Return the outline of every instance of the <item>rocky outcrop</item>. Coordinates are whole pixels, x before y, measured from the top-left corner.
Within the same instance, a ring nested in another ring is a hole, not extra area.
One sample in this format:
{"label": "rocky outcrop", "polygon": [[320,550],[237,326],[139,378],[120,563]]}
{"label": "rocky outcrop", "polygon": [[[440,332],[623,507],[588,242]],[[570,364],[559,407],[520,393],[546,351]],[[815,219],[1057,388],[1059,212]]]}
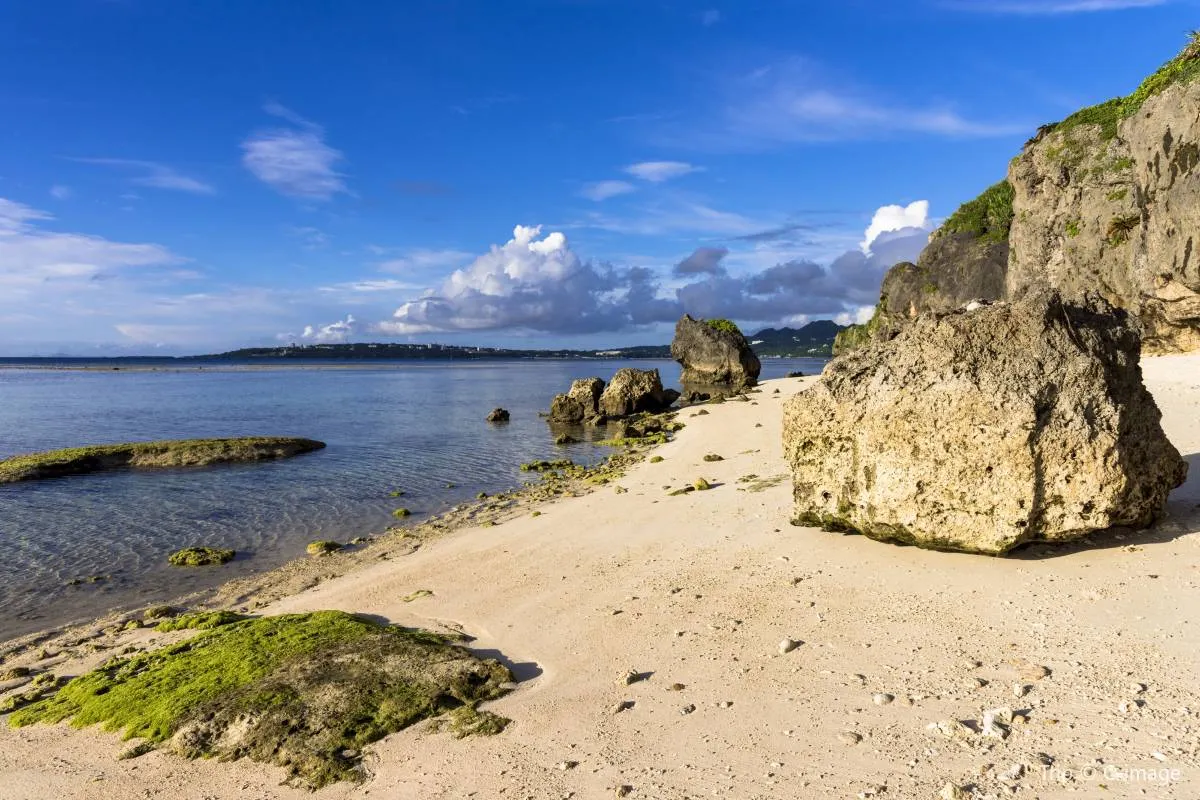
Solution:
{"label": "rocky outcrop", "polygon": [[600,400],[605,388],[605,382],[597,376],[574,380],[569,391],[555,396],[551,404],[549,419],[551,423],[567,425],[576,425],[600,420]]}
{"label": "rocky outcrop", "polygon": [[875,539],[997,555],[1029,541],[1069,541],[1112,526],[1146,527],[1160,517],[1169,491],[1183,482],[1188,467],[1161,430],[1159,409],[1141,382],[1138,329],[1127,314],[1093,294],[1077,302],[1065,302],[1058,293],[1032,293],[1019,303],[984,305],[971,310],[921,316],[895,335],[830,362],[819,382],[785,406],[784,445],[794,475],[795,523],[860,532]]}
{"label": "rocky outcrop", "polygon": [[685,397],[723,395],[735,393],[755,385],[762,366],[749,343],[734,323],[728,320],[697,320],[685,314],[677,323],[670,355],[683,367],[681,381]]}
{"label": "rocky outcrop", "polygon": [[891,336],[901,326],[925,311],[944,312],[972,300],[1018,299],[1026,293],[1057,290],[1070,297],[1093,291],[1137,316],[1143,328],[1143,346],[1147,353],[1180,352],[1200,349],[1200,153],[1200,37],[1194,37],[1186,48],[1128,95],[1080,111],[1061,122],[1042,127],[1010,164],[1007,179],[962,206],[938,231],[916,265],[898,264],[884,279],[875,320],[840,333],[834,354],[847,352],[875,338]]}
{"label": "rocky outcrop", "polygon": [[620,368],[614,375],[599,398],[599,412],[607,417],[622,417],[641,412],[657,413],[665,410],[671,406],[679,396],[678,392],[663,388],[658,369],[642,370],[631,368]]}
{"label": "rocky outcrop", "polygon": [[501,408],[495,408],[486,416],[486,421],[492,423],[502,423],[510,421],[510,413],[508,410]]}
{"label": "rocky outcrop", "polygon": [[1007,289],[1013,298],[1031,288],[1050,287],[1071,293],[1095,289],[1115,304],[1136,313],[1144,326],[1144,343],[1149,352],[1173,352],[1200,349],[1200,189],[1200,82],[1170,84],[1130,112],[1128,98],[1090,109],[1041,132],[1011,165],[1009,178],[1016,191]]}

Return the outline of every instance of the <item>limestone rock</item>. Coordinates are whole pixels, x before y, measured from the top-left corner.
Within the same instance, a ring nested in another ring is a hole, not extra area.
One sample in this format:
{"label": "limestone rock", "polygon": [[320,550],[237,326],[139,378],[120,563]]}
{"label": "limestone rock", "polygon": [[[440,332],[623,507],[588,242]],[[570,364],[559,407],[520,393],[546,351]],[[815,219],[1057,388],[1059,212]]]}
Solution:
{"label": "limestone rock", "polygon": [[605,388],[605,382],[596,376],[573,381],[569,391],[554,397],[551,406],[549,419],[551,423],[574,425],[600,417],[599,402]]}
{"label": "limestone rock", "polygon": [[711,396],[733,394],[755,385],[762,367],[749,343],[733,323],[726,320],[697,320],[686,314],[677,323],[671,350],[672,357],[683,366],[681,381],[685,396],[706,399]]}
{"label": "limestone rock", "polygon": [[1030,287],[1051,287],[1069,293],[1091,288],[1103,292],[1108,300],[1137,314],[1145,327],[1144,341],[1148,352],[1188,351],[1200,348],[1200,274],[1197,270],[1200,223],[1200,82],[1174,84],[1147,100],[1134,115],[1106,127],[1098,124],[1060,124],[1029,143],[1009,168],[1009,179],[1016,190],[1014,208],[1016,215],[1010,239],[1012,251],[1007,284],[1013,298]]}
{"label": "limestone rock", "polygon": [[1065,541],[1114,526],[1147,527],[1161,515],[1170,490],[1184,483],[1188,466],[1162,432],[1159,409],[1141,381],[1138,332],[1127,315],[1094,294],[1069,304],[1056,293],[1043,293],[1014,304],[996,304],[948,314],[923,316],[889,339],[833,360],[813,387],[789,400],[785,405],[784,446],[793,471],[796,524],[857,531],[871,537],[940,549],[999,554],[1028,541]]}
{"label": "limestone rock", "polygon": [[615,374],[599,398],[599,412],[608,417],[622,417],[641,412],[657,413],[666,410],[679,396],[677,392],[663,389],[660,375],[657,369],[643,370],[631,368],[620,368]]}

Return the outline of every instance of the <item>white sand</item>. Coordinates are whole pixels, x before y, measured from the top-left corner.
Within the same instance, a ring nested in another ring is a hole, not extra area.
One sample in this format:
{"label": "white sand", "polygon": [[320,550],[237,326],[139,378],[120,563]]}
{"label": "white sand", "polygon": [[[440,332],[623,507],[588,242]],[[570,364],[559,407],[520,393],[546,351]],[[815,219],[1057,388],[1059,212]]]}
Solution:
{"label": "white sand", "polygon": [[[1044,754],[1054,758],[1053,770],[1030,770],[1016,784],[1018,798],[1200,797],[1200,423],[1200,357],[1147,358],[1145,372],[1172,441],[1193,463],[1193,478],[1172,496],[1168,518],[1151,532],[1096,536],[1093,549],[1035,550],[1004,559],[922,551],[788,525],[791,491],[780,443],[781,400],[813,379],[769,381],[753,403],[732,402],[680,415],[689,427],[657,451],[666,461],[639,465],[614,489],[542,507],[543,515],[449,535],[404,558],[379,563],[275,604],[266,613],[334,608],[375,614],[404,625],[457,627],[477,638],[472,648],[509,659],[523,682],[517,691],[488,707],[516,721],[499,737],[458,740],[417,727],[372,746],[369,783],[325,788],[316,798],[596,798],[630,785],[633,798],[852,798],[886,785],[882,798],[934,798],[945,781],[980,785],[978,796],[1003,796],[996,774]],[[125,745],[109,733],[39,726],[18,731],[0,728],[0,798],[300,798],[314,795],[280,786],[283,770],[254,763],[189,762],[160,752],[129,761],[114,760]],[[979,720],[985,709],[1007,705],[1030,712],[1007,739],[949,741],[925,728],[942,719]],[[1024,660],[1053,670],[1021,699],[1013,698],[1014,662]],[[679,487],[701,475],[718,484],[714,490],[669,498],[663,486]],[[782,479],[773,488],[749,493],[736,479],[749,473]],[[630,687],[617,680],[630,669],[653,674]],[[804,643],[783,656],[776,646],[786,636]],[[401,598],[421,588],[434,595],[407,604]],[[897,702],[876,706],[874,693],[895,694]],[[853,746],[838,739],[844,731],[864,737]],[[716,452],[726,460],[704,464],[703,454]],[[611,713],[624,700],[634,707]]]}

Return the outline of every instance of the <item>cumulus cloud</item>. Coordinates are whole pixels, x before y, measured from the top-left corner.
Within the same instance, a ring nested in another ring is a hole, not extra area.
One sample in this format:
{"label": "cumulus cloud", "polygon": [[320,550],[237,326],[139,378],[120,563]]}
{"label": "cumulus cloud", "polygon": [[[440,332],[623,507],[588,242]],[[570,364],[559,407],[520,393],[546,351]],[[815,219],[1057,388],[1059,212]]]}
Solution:
{"label": "cumulus cloud", "polygon": [[635,192],[635,187],[626,181],[616,180],[605,180],[585,185],[580,191],[581,196],[597,202],[619,195]]}
{"label": "cumulus cloud", "polygon": [[130,159],[108,158],[78,158],[73,160],[78,162],[127,170],[139,173],[130,179],[130,183],[140,186],[203,195],[214,195],[217,191],[212,185],[200,180],[183,174],[171,167],[157,162]]}
{"label": "cumulus cloud", "polygon": [[926,229],[930,228],[928,200],[913,201],[906,206],[894,205],[883,206],[876,211],[860,246],[864,253],[869,253],[873,244],[881,234],[908,228]]}
{"label": "cumulus cloud", "polygon": [[343,154],[325,143],[324,129],[279,104],[271,103],[264,107],[265,111],[290,123],[290,127],[280,127],[255,133],[242,142],[243,165],[257,178],[282,194],[302,199],[327,201],[339,193],[349,193],[343,175],[336,170],[336,165],[344,159]]}
{"label": "cumulus cloud", "polygon": [[584,333],[619,330],[646,321],[660,309],[647,273],[585,262],[571,249],[564,234],[556,231],[543,236],[541,226],[516,226],[508,243],[493,246],[488,252],[449,276],[441,287],[396,309],[393,319],[379,324],[379,331],[397,336],[436,331],[518,329],[534,331]]}
{"label": "cumulus cloud", "polygon": [[346,319],[323,325],[314,326],[310,325],[305,327],[299,338],[309,343],[342,343],[347,341],[361,330],[359,324],[353,315],[347,315]]}
{"label": "cumulus cloud", "polygon": [[698,171],[702,171],[703,168],[684,162],[676,161],[650,161],[633,164],[624,168],[625,172],[642,180],[655,183],[660,183]]}
{"label": "cumulus cloud", "polygon": [[722,272],[721,262],[729,252],[728,248],[720,247],[710,247],[705,246],[697,248],[687,257],[678,263],[673,270],[677,276],[687,276],[701,274],[718,274]]}
{"label": "cumulus cloud", "polygon": [[482,331],[512,329],[564,334],[607,332],[676,319],[682,312],[772,324],[805,316],[857,316],[862,308],[875,305],[883,275],[895,262],[915,260],[928,242],[927,203],[920,201],[911,205],[880,208],[865,235],[866,245],[846,251],[826,265],[802,258],[785,259],[764,269],[735,272],[730,262],[735,254],[725,247],[700,246],[675,266],[671,274],[687,282],[668,290],[658,272],[639,266],[624,268],[586,261],[572,250],[562,232],[543,234],[541,227],[516,226],[512,238],[450,275],[441,286],[400,306],[391,319],[372,327],[372,331],[390,335],[409,335],[443,331]]}

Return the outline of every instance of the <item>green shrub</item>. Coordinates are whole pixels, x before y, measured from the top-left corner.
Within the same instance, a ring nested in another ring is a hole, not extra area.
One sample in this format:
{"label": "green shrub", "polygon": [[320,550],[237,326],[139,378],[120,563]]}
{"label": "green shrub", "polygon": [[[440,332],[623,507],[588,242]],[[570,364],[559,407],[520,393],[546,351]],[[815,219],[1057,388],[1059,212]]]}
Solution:
{"label": "green shrub", "polygon": [[991,186],[976,198],[960,206],[935,233],[935,237],[958,233],[972,234],[988,242],[1004,242],[1008,237],[1014,216],[1013,205],[1015,190],[1009,181],[1005,180]]}
{"label": "green shrub", "polygon": [[742,333],[736,324],[730,320],[726,319],[707,319],[704,324],[717,331],[735,334],[741,337]]}

